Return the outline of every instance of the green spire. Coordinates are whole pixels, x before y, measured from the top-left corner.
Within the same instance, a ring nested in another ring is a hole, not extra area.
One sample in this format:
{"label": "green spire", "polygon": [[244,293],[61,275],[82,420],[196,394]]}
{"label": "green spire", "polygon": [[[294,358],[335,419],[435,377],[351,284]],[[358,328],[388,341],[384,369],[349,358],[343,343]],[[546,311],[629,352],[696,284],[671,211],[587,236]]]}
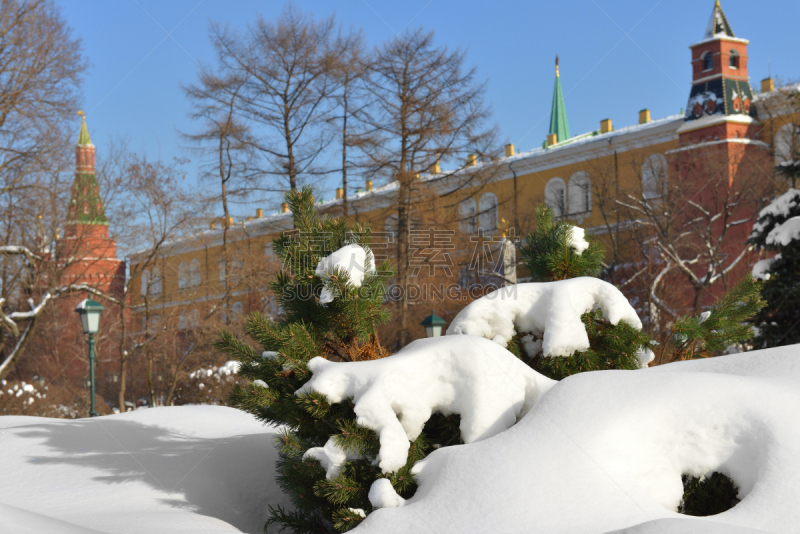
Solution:
{"label": "green spire", "polygon": [[93,146],[89,135],[86,123],[84,111],[79,111],[78,114],[82,119],[82,123],[79,135],[78,146]]}
{"label": "green spire", "polygon": [[726,18],[718,0],[715,0],[715,4],[703,39],[713,39],[719,37],[735,37],[731,27]]}
{"label": "green spire", "polygon": [[556,134],[556,141],[561,142],[570,138],[570,134],[562,90],[560,82],[559,67],[559,59],[556,55],[556,74],[554,91],[552,104],[549,135]]}
{"label": "green spire", "polygon": [[82,123],[76,148],[76,159],[78,167],[76,168],[75,179],[72,185],[68,210],[67,224],[98,225],[108,225],[101,196],[99,192],[99,186],[95,176],[94,161],[95,148],[91,141],[83,112],[78,113],[82,118]]}

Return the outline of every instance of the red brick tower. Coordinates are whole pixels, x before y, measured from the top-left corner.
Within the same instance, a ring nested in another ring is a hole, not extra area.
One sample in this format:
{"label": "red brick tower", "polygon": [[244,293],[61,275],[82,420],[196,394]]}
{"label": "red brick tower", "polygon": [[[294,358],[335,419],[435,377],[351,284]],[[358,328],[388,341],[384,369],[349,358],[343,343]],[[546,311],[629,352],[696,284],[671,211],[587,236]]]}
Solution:
{"label": "red brick tower", "polygon": [[685,116],[685,124],[678,130],[681,146],[703,142],[750,138],[755,134],[754,119],[751,115],[753,95],[749,84],[747,46],[749,41],[735,37],[718,1],[716,0],[703,40],[690,46],[692,53],[692,87]]}
{"label": "red brick tower", "polygon": [[64,237],[59,243],[58,249],[60,262],[70,262],[62,274],[62,284],[86,284],[113,295],[121,295],[124,282],[125,270],[124,263],[116,258],[116,240],[109,236],[109,228],[95,175],[95,148],[90,139],[85,119],[81,111],[82,123],[76,150],[76,164],[75,179],[72,186],[64,231]]}
{"label": "red brick tower", "polygon": [[[751,220],[769,184],[768,172],[771,168],[768,146],[760,140],[761,123],[757,119],[748,74],[747,40],[735,36],[718,0],[716,0],[703,39],[691,46],[692,86],[683,123],[677,130],[680,147],[669,152],[671,181],[680,186],[681,193],[692,205],[676,210],[677,215],[698,221],[698,235],[686,235],[684,244],[689,258],[693,249],[704,250],[722,243],[714,265],[696,263],[691,267],[697,279],[724,272],[723,283],[713,285],[699,304],[708,305],[721,295],[727,285],[739,280],[749,269],[753,256],[747,252],[747,240],[752,224]],[[677,289],[681,283],[678,277],[675,282]]]}

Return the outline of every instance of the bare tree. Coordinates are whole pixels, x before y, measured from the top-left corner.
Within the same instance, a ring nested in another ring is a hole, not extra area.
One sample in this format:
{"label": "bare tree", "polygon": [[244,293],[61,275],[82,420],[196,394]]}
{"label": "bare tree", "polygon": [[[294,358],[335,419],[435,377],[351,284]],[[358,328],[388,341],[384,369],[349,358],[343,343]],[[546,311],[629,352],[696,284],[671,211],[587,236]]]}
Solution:
{"label": "bare tree", "polygon": [[[433,34],[418,30],[397,36],[376,50],[366,83],[366,88],[374,102],[367,113],[361,115],[367,127],[365,131],[369,136],[365,152],[371,174],[397,181],[398,187],[396,206],[397,224],[397,278],[401,287],[408,287],[410,265],[408,250],[415,195],[419,190],[418,174],[436,171],[440,161],[465,161],[467,154],[491,154],[496,135],[495,129],[487,126],[490,113],[484,102],[485,84],[477,82],[475,69],[464,69],[465,56],[463,51],[450,51],[443,47],[435,47]],[[408,339],[408,299],[402,297],[399,303],[400,320],[399,342],[402,346]]]}
{"label": "bare tree", "polygon": [[328,53],[327,69],[333,85],[332,96],[336,103],[329,120],[335,125],[341,153],[341,165],[340,169],[343,194],[343,214],[346,218],[349,214],[348,197],[349,193],[348,182],[348,170],[361,166],[355,163],[353,150],[367,145],[367,139],[358,120],[364,113],[369,104],[369,100],[364,93],[364,82],[369,68],[370,58],[365,49],[363,31],[342,31],[333,42]]}
{"label": "bare tree", "polygon": [[230,226],[232,220],[229,199],[246,199],[257,189],[256,184],[262,174],[254,166],[254,143],[246,123],[236,115],[236,110],[240,103],[245,80],[236,77],[220,78],[205,69],[200,72],[200,84],[185,89],[194,107],[192,118],[202,121],[201,129],[198,133],[184,135],[197,147],[196,151],[202,155],[211,156],[204,171],[204,178],[218,182],[220,187],[219,195],[210,195],[207,200],[211,205],[219,201],[223,214],[223,240],[222,253],[225,263],[225,272],[231,272],[232,260],[228,246]]}
{"label": "bare tree", "polygon": [[[637,188],[620,190],[616,199],[626,224],[623,235],[629,255],[624,263],[629,267],[626,276],[643,286],[652,336],[657,336],[669,330],[668,326],[677,316],[687,313],[698,313],[745,271],[751,249],[745,243],[749,231],[760,209],[770,197],[773,185],[767,151],[741,151],[732,158],[725,152],[710,149],[687,149],[671,155],[669,164],[648,158],[641,166],[634,164],[651,180],[644,180]],[[685,287],[690,291],[678,291],[675,287]],[[656,167],[648,170],[647,164]]]}
{"label": "bare tree", "polygon": [[86,63],[81,54],[80,41],[73,38],[57,7],[48,0],[31,1],[1,0],[0,8],[0,193],[27,185],[23,183],[28,174],[50,169],[51,160],[60,158],[68,129],[67,120],[73,118],[78,106],[79,91]]}
{"label": "bare tree", "polygon": [[67,169],[66,144],[69,128],[67,120],[73,118],[77,105],[82,74],[87,64],[80,54],[80,42],[73,38],[58,9],[52,2],[3,0],[0,4],[0,204],[2,211],[0,225],[0,292],[2,320],[0,326],[0,377],[8,375],[23,354],[44,311],[54,299],[69,290],[59,286],[59,274],[69,265],[51,262],[69,188],[62,174]]}
{"label": "bare tree", "polygon": [[322,128],[328,104],[329,78],[326,74],[327,49],[334,29],[333,17],[317,21],[305,14],[292,4],[288,4],[274,25],[261,17],[242,34],[215,23],[211,28],[211,36],[219,61],[220,77],[242,80],[243,85],[236,102],[236,113],[253,125],[253,135],[247,140],[264,162],[263,174],[272,177],[276,180],[263,189],[269,191],[296,190],[301,175],[315,172],[314,163],[327,144]]}
{"label": "bare tree", "polygon": [[[126,391],[131,378],[129,362],[140,353],[146,352],[145,380],[150,391],[154,390],[152,369],[156,355],[149,349],[158,331],[152,328],[138,329],[137,324],[131,321],[131,313],[138,310],[133,307],[132,296],[137,289],[132,286],[138,282],[142,271],[158,265],[165,245],[172,239],[190,232],[195,226],[199,202],[186,188],[181,170],[182,160],[171,164],[158,161],[151,162],[145,156],[129,152],[125,140],[112,140],[100,161],[97,176],[106,200],[108,216],[113,225],[117,242],[126,251],[145,250],[134,265],[129,263],[130,271],[114,295],[98,294],[99,298],[112,305],[110,317],[116,316],[114,327],[114,342],[117,346],[116,355],[119,360],[119,387],[118,396],[119,408],[124,411]],[[154,288],[163,281],[150,279],[142,294],[144,303],[143,315],[146,324],[152,325]]]}

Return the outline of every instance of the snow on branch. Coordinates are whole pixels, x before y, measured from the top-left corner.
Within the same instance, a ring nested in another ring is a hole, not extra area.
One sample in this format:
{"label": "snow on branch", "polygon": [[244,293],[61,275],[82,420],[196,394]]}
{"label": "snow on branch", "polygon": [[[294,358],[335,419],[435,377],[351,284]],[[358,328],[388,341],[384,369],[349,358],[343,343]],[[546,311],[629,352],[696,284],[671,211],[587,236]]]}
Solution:
{"label": "snow on branch", "polygon": [[[320,260],[315,270],[315,274],[327,281],[335,278],[336,272],[347,273],[350,283],[356,288],[361,287],[365,274],[374,273],[375,271],[373,258],[371,252],[357,244],[348,244]],[[335,285],[327,283],[320,295],[320,304],[327,304],[333,301],[335,296]]]}
{"label": "snow on branch", "polygon": [[[353,398],[358,424],[374,430],[380,437],[380,451],[377,458],[378,464],[384,473],[393,472],[406,465],[410,442],[419,436],[426,422],[435,411],[446,415],[457,413],[461,416],[460,430],[465,443],[487,439],[507,429],[528,412],[537,401],[555,382],[534,371],[508,351],[481,337],[467,336],[446,336],[414,341],[392,356],[378,360],[354,362],[332,362],[318,356],[307,364],[314,376],[295,394],[304,395],[314,392],[324,394],[332,404]],[[309,450],[307,454],[316,458],[331,457],[331,450]],[[326,469],[337,469],[333,461],[326,464]],[[340,451],[336,451],[341,458],[332,458],[344,462],[344,456]]]}
{"label": "snow on branch", "polygon": [[27,247],[11,245],[5,246],[0,246],[0,254],[9,255],[24,255],[30,263],[34,260],[42,261],[44,259],[34,253],[29,249]]}
{"label": "snow on branch", "polygon": [[787,246],[793,241],[800,240],[800,216],[795,216],[776,226],[768,233],[766,240],[766,244],[776,246]]}
{"label": "snow on branch", "polygon": [[487,338],[504,347],[519,331],[530,332],[543,337],[543,353],[545,357],[569,356],[575,352],[587,350],[590,346],[588,337],[580,315],[600,308],[605,318],[613,324],[623,321],[640,330],[643,325],[634,309],[620,291],[612,285],[599,279],[590,277],[580,277],[556,282],[518,284],[502,288],[469,304],[454,319],[447,331],[447,335],[463,334]]}

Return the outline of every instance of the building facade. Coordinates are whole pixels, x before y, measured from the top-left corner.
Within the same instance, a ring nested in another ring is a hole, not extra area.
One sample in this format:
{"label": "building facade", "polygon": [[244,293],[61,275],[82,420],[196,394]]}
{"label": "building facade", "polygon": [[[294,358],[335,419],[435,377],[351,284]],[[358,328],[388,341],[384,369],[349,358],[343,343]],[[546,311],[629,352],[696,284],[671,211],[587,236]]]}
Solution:
{"label": "building facade", "polygon": [[[758,94],[749,84],[747,40],[736,36],[717,1],[702,39],[691,46],[692,85],[688,90],[686,113],[653,119],[648,109],[640,110],[638,124],[615,128],[611,119],[602,120],[597,130],[571,137],[561,86],[558,59],[549,134],[540,148],[518,153],[513,145],[506,145],[504,158],[482,162],[471,156],[459,170],[420,175],[420,187],[443,198],[458,190],[463,199],[456,205],[442,206],[458,235],[497,236],[504,234],[520,235],[533,229],[534,208],[544,203],[560,216],[605,240],[611,265],[620,254],[619,273],[631,277],[641,263],[659,264],[659,242],[633,239],[636,230],[668,204],[677,183],[684,203],[710,209],[733,187],[745,183],[756,189],[774,181],[773,166],[792,157],[800,146],[796,134],[800,118],[785,90],[776,89],[771,79],[762,80]],[[196,236],[167,243],[153,261],[145,262],[147,251],[132,256],[131,271],[134,275],[132,303],[141,307],[146,299],[150,310],[178,315],[180,324],[189,325],[211,305],[223,304],[225,314],[277,310],[264,285],[243,283],[247,272],[279,268],[269,246],[275,237],[292,228],[291,214],[284,211],[264,217],[260,209],[256,217],[241,222],[223,221]],[[350,196],[348,217],[390,234],[396,229],[396,183],[372,189],[371,184]],[[738,259],[719,273],[724,281],[742,276],[754,258],[745,254],[738,258],[750,229],[748,225],[734,225],[712,218],[706,226],[727,240],[712,253]],[[454,264],[453,282],[465,288],[464,273],[470,270],[469,252]],[[660,283],[696,285],[679,264]],[[678,307],[691,308],[707,305],[716,292],[699,293]],[[334,215],[341,213],[342,198],[320,203],[320,211]],[[692,275],[702,282],[707,265],[687,259]],[[752,208],[740,202],[725,217],[752,216]],[[228,260],[223,255],[222,224],[228,224]],[[483,172],[487,178],[472,188],[467,177]],[[656,313],[652,303],[639,307],[646,313]],[[448,310],[437,309],[437,313],[448,319]]]}

